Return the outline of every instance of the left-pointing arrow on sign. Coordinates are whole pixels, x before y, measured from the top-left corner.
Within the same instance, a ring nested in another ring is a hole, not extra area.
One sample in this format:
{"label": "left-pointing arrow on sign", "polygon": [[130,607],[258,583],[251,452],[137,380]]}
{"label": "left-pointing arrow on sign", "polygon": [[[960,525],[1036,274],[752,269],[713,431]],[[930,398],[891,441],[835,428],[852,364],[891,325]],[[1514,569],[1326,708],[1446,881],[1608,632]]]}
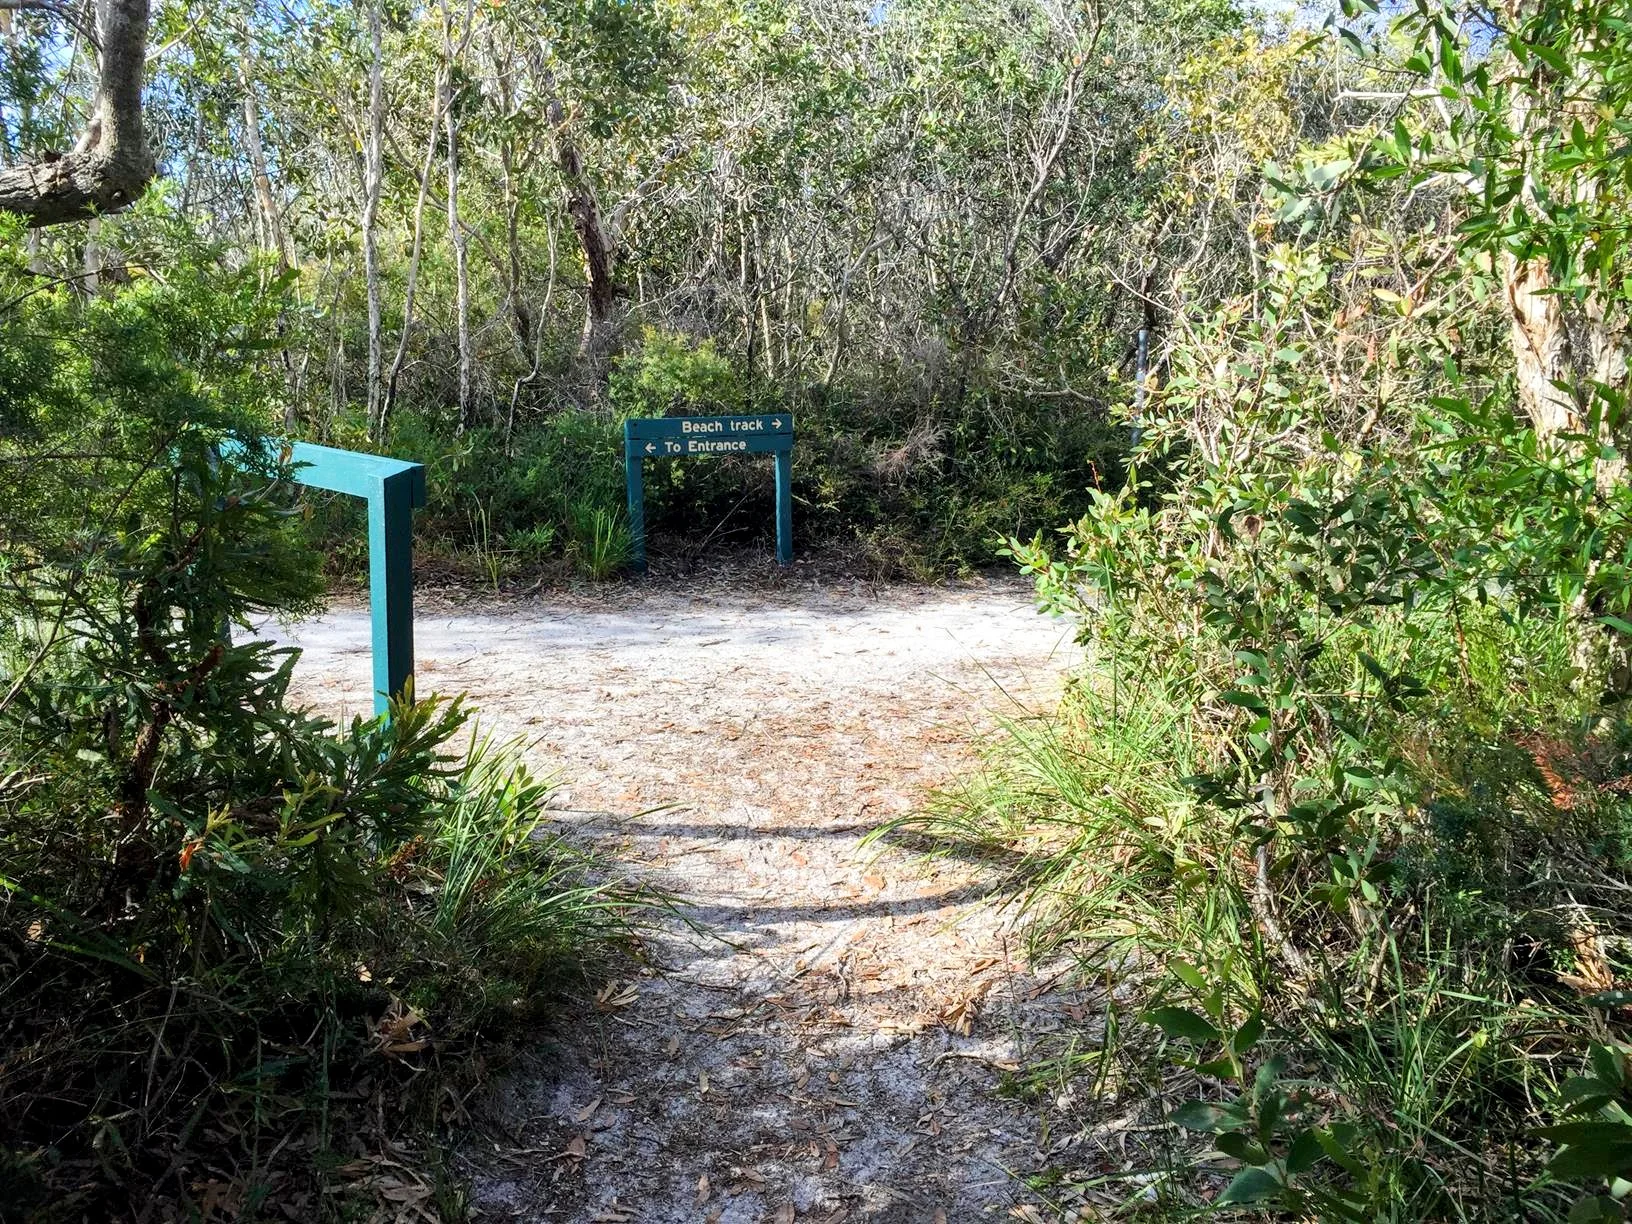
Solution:
{"label": "left-pointing arrow on sign", "polygon": [[648,442],[645,447],[646,453],[650,454],[656,451],[656,447],[654,443]]}

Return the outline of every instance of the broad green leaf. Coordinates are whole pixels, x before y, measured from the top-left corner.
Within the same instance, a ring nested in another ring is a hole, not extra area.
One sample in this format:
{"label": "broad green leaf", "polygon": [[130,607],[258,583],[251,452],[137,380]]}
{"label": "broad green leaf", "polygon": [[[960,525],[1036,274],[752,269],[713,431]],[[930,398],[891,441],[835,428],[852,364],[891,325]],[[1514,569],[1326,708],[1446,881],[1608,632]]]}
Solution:
{"label": "broad green leaf", "polygon": [[1250,1204],[1262,1202],[1273,1197],[1283,1189],[1282,1183],[1268,1170],[1258,1167],[1249,1167],[1240,1171],[1214,1203],[1218,1206],[1237,1204]]}
{"label": "broad green leaf", "polygon": [[1220,1132],[1239,1124],[1241,1117],[1220,1106],[1200,1101],[1189,1101],[1180,1106],[1170,1114],[1170,1120],[1185,1129],[1203,1132]]}
{"label": "broad green leaf", "polygon": [[1161,1028],[1169,1036],[1202,1043],[1220,1040],[1220,1034],[1213,1024],[1196,1012],[1176,1006],[1165,1006],[1153,1009],[1145,1013],[1142,1019]]}

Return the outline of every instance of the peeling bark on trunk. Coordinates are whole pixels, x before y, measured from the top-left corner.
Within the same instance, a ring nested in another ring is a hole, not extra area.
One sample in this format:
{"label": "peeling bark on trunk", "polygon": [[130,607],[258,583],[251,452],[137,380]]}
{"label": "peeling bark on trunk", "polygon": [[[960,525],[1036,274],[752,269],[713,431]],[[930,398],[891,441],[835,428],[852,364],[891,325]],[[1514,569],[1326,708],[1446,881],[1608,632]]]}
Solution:
{"label": "peeling bark on trunk", "polygon": [[[64,223],[123,209],[139,197],[155,173],[155,163],[144,136],[141,96],[149,17],[148,0],[98,0],[96,14],[101,53],[96,101],[89,124],[73,151],[34,162],[0,168],[0,209],[20,213],[35,227]],[[12,4],[11,8],[44,6]]]}
{"label": "peeling bark on trunk", "polygon": [[239,81],[243,96],[242,104],[245,151],[248,157],[262,229],[261,242],[263,249],[276,255],[279,272],[287,271],[295,263],[282,221],[281,211],[273,186],[260,134],[260,121],[257,97],[254,86],[254,66],[247,48],[239,60]]}
{"label": "peeling bark on trunk", "polygon": [[382,292],[378,250],[377,221],[383,182],[384,101],[382,20],[378,0],[370,0],[368,15],[371,49],[369,84],[368,126],[364,154],[363,195],[361,215],[367,318],[367,364],[366,417],[371,435],[377,432],[383,398]]}
{"label": "peeling bark on trunk", "polygon": [[555,158],[562,178],[566,211],[579,242],[585,275],[585,314],[577,357],[586,365],[592,384],[598,385],[617,343],[615,266],[616,238],[584,169],[581,155],[567,130],[568,118],[560,100],[552,97],[547,106]]}
{"label": "peeling bark on trunk", "polygon": [[1544,263],[1538,260],[1521,263],[1511,255],[1503,256],[1504,283],[1510,318],[1510,339],[1515,362],[1519,403],[1539,435],[1548,439],[1581,429],[1580,415],[1573,397],[1553,384],[1571,378],[1570,349],[1561,296],[1549,292],[1551,279]]}
{"label": "peeling bark on trunk", "polygon": [[570,139],[558,140],[557,159],[566,187],[568,214],[580,244],[586,278],[586,311],[580,343],[580,356],[594,362],[609,354],[616,296],[614,252],[604,226],[598,199],[584,174],[580,155]]}
{"label": "peeling bark on trunk", "polygon": [[99,243],[101,224],[100,217],[94,217],[87,223],[83,252],[83,270],[81,286],[86,296],[93,297],[100,293],[103,261]]}

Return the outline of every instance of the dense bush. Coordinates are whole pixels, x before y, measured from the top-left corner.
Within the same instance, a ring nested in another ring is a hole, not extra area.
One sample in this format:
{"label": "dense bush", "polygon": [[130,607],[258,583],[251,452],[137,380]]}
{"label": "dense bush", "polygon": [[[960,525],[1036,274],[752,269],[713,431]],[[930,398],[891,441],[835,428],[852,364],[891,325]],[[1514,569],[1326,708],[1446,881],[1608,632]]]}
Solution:
{"label": "dense bush", "polygon": [[[1038,537],[1010,546],[1049,606],[1080,618],[1092,661],[1052,721],[1014,726],[986,775],[923,822],[939,835],[1005,852],[1040,950],[1070,952],[1111,985],[1100,1022],[1025,1082],[1044,1089],[1053,1070],[1084,1076],[1150,1128],[1122,1189],[1173,1217],[1210,1205],[1322,1220],[1623,1220],[1632,1161],[1624,1032],[1632,922],[1632,726],[1625,713],[1632,491],[1624,481],[1625,368],[1603,357],[1625,319],[1619,233],[1628,218],[1620,151],[1559,111],[1561,97],[1604,99],[1594,122],[1607,126],[1628,75],[1624,30],[1607,8],[1588,5],[1516,16],[1499,49],[1517,60],[1463,68],[1483,53],[1430,7],[1403,16],[1389,34],[1407,79],[1432,78],[1438,103],[1305,153],[1267,178],[1263,280],[1248,297],[1184,317],[1121,492],[1104,492],[1055,546]],[[1558,352],[1579,336],[1579,363],[1535,376],[1547,327]],[[1054,1171],[1071,1189],[1096,1190],[1091,1172]],[[1452,194],[1471,175],[1484,193]]]}
{"label": "dense bush", "polygon": [[303,612],[321,595],[318,559],[300,543],[288,471],[269,459],[222,464],[218,443],[262,436],[272,419],[274,382],[259,356],[278,305],[255,267],[235,274],[191,262],[93,299],[30,284],[15,233],[0,260],[0,675],[0,1016],[0,1214],[37,1210],[49,1218],[125,1218],[165,1203],[178,1212],[252,1208],[269,1195],[318,1215],[323,1191],[346,1188],[337,1166],[390,1137],[364,1115],[389,1112],[412,1146],[439,1120],[440,1083],[459,1075],[477,1034],[539,1012],[581,957],[621,931],[620,896],[540,826],[546,792],[504,749],[465,746],[468,714],[458,703],[399,701],[390,716],[339,729],[294,707],[288,695],[295,655],[254,637],[258,617]]}
{"label": "dense bush", "polygon": [[[399,416],[390,439],[390,453],[427,464],[431,502],[415,523],[423,549],[498,587],[566,564],[593,575],[595,559],[628,554],[621,427],[624,417],[792,412],[799,432],[794,454],[795,529],[800,549],[837,550],[871,573],[932,579],[993,564],[1001,539],[1031,533],[1088,509],[1091,490],[1118,478],[1128,435],[1095,407],[1072,408],[975,392],[960,404],[901,405],[869,394],[832,392],[795,399],[747,393],[740,375],[707,343],[651,331],[614,371],[606,410],[570,407],[531,420],[507,438],[501,430],[476,429],[459,434],[419,413]],[[646,465],[646,517],[654,552],[692,559],[709,546],[730,543],[768,548],[774,537],[773,469],[764,456],[668,460]],[[361,569],[357,510],[336,501],[314,511],[312,527],[341,568]],[[336,444],[369,447],[361,432],[333,434]]]}

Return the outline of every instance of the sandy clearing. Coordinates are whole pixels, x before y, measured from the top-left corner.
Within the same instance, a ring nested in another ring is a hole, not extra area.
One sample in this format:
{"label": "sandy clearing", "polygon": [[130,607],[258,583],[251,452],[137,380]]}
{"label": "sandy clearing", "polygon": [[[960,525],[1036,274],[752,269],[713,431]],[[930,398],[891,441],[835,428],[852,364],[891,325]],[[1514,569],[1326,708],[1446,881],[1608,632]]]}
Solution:
{"label": "sandy clearing", "polygon": [[[1025,972],[1003,915],[982,901],[982,877],[970,866],[859,847],[862,835],[965,769],[993,713],[1046,708],[1075,654],[1068,625],[1038,616],[1021,584],[947,588],[834,588],[694,594],[670,581],[625,588],[596,603],[546,598],[473,610],[423,608],[415,627],[420,691],[469,692],[488,730],[525,739],[532,760],[565,776],[558,819],[688,900],[704,935],[676,923],[655,940],[656,970],[616,989],[618,1006],[586,1006],[485,1104],[486,1139],[469,1148],[480,1214],[491,1219],[757,1222],[763,1220],[957,1221],[998,1218],[1028,1198],[1010,1172],[1039,1167],[1035,1125],[1026,1108],[991,1091],[1039,1034],[1058,1027],[1073,999]],[[367,612],[343,607],[279,634],[305,648],[297,685],[304,700],[335,714],[369,709]],[[584,1159],[557,1159],[582,1137]]]}

